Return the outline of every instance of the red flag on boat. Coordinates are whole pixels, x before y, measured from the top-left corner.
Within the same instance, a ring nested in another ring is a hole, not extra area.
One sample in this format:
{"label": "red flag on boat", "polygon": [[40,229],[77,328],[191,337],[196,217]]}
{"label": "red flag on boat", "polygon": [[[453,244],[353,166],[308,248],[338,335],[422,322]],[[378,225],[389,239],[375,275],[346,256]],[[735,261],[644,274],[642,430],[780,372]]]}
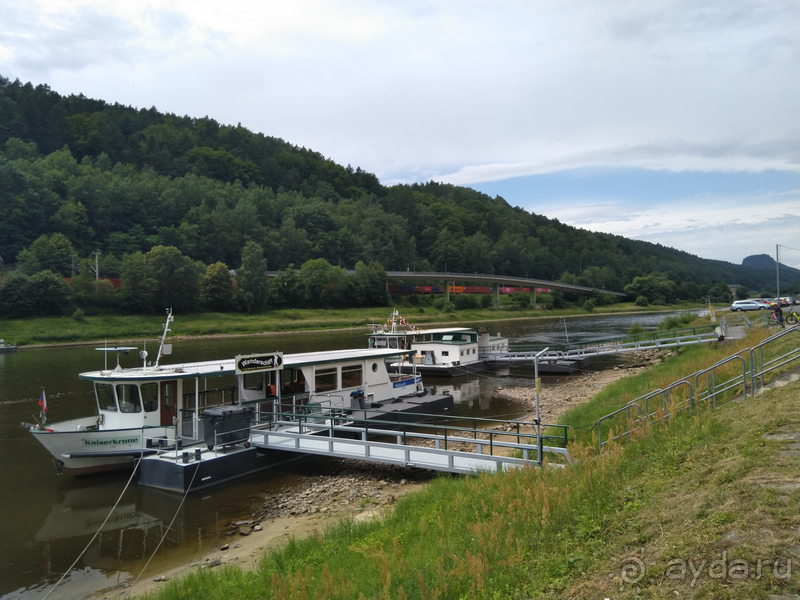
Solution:
{"label": "red flag on boat", "polygon": [[41,407],[43,412],[47,412],[47,403],[44,389],[42,388],[41,396],[39,402],[39,406]]}

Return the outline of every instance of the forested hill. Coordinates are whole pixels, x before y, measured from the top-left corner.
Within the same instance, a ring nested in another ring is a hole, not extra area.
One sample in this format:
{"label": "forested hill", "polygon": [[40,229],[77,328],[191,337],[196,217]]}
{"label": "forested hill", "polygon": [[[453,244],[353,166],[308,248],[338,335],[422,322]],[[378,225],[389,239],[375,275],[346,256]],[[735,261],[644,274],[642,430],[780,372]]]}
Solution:
{"label": "forested hill", "polygon": [[[599,288],[622,289],[635,275],[662,272],[677,284],[737,283],[756,289],[772,280],[772,272],[703,259],[672,248],[574,228],[464,187],[434,183],[385,187],[372,173],[339,165],[314,151],[242,127],[221,124],[209,117],[191,118],[76,96],[62,96],[43,85],[35,86],[4,78],[0,81],[2,220],[0,250],[6,268],[15,263],[19,254],[43,235],[64,234],[82,259],[99,249],[104,260],[161,246],[176,246],[183,254],[209,265],[220,260],[233,269],[239,266],[244,245],[253,240],[263,248],[269,269],[280,269],[322,257],[334,266],[352,268],[359,261],[379,261],[386,270],[408,269],[490,273],[567,280]],[[113,275],[113,259],[103,272]]]}

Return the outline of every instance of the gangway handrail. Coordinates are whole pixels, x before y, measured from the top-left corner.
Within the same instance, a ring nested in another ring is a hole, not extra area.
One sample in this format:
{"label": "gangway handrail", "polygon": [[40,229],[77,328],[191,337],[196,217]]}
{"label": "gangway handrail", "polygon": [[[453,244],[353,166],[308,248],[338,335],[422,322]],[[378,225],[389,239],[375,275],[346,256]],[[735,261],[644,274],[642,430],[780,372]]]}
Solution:
{"label": "gangway handrail", "polygon": [[707,333],[673,338],[633,342],[618,343],[613,345],[598,346],[569,350],[551,350],[545,353],[529,351],[516,351],[509,348],[509,351],[497,352],[482,352],[478,355],[483,359],[500,360],[529,360],[538,354],[540,362],[548,362],[575,359],[645,350],[658,349],[714,342],[719,340],[717,333],[712,331]]}
{"label": "gangway handrail", "polygon": [[[516,426],[516,431],[509,431],[475,427],[471,428],[434,422],[411,422],[372,418],[372,419],[359,418],[349,413],[365,412],[364,409],[342,411],[342,415],[332,414],[325,416],[333,423],[351,423],[350,430],[354,427],[363,427],[368,434],[380,435],[375,431],[383,431],[383,428],[374,426],[386,425],[395,426],[394,432],[399,431],[398,426],[402,426],[403,435],[416,435],[420,432],[409,432],[409,428],[436,431],[440,430],[473,433],[473,439],[477,439],[478,433],[488,435],[492,438],[505,436],[509,437],[513,436],[537,439],[536,433],[528,433],[520,431],[520,426],[536,426],[536,421],[506,421],[493,419],[467,418],[447,415],[444,419],[451,420],[470,420],[496,424]],[[289,413],[279,413],[268,411],[260,411],[259,415],[269,418],[254,425],[253,429],[268,429],[273,426],[290,424],[297,427],[302,432],[303,427],[323,429],[331,427],[306,419],[315,415],[297,415]],[[562,442],[566,447],[569,426],[557,424],[541,424],[542,429],[550,427],[563,430],[563,435],[541,434],[542,439],[555,440]],[[396,411],[380,411],[389,414],[403,416]],[[426,415],[433,418],[442,418],[442,415]],[[282,416],[290,416],[292,419],[281,419]],[[422,413],[413,413],[416,418]],[[375,409],[368,412],[380,412]],[[271,421],[269,417],[277,417]]]}
{"label": "gangway handrail", "polygon": [[[438,442],[444,440],[446,436],[416,433],[402,435],[395,430],[376,429],[371,432],[375,435],[395,437],[398,443],[381,442],[367,439],[367,432],[348,426],[312,424],[308,429],[314,429],[319,433],[324,432],[330,434],[323,437],[297,431],[262,429],[255,430],[252,437],[255,444],[268,448],[318,453],[300,447],[300,441],[305,440],[325,441],[327,448],[326,454],[335,455],[333,448],[335,444],[360,446],[366,450],[363,458],[370,460],[378,460],[370,451],[376,448],[402,449],[407,458],[409,453],[441,455],[450,457],[447,470],[453,471],[453,457],[473,457],[477,460],[493,462],[497,465],[509,464],[511,465],[538,464],[539,460],[531,461],[529,455],[537,452],[537,447],[528,443],[503,442],[468,438],[451,438],[451,441],[476,445],[477,453],[460,450],[442,449]],[[437,440],[437,447],[432,448],[405,444],[407,437],[414,437]],[[493,454],[493,447],[498,447],[521,450],[523,454],[523,459]],[[568,463],[572,462],[567,448],[543,446],[542,451],[564,456]],[[292,447],[287,449],[284,445],[270,443],[269,437],[275,437],[294,440]],[[361,439],[355,439],[336,437],[335,432],[343,432],[348,434],[361,433]],[[440,465],[426,464],[425,468],[436,468],[442,470]],[[490,454],[483,453],[481,449],[487,445],[490,449]],[[261,436],[262,442],[255,441],[256,436]],[[507,432],[492,432],[508,435],[514,435]],[[406,465],[415,466],[406,458]],[[291,422],[284,422],[288,425],[296,425]]]}

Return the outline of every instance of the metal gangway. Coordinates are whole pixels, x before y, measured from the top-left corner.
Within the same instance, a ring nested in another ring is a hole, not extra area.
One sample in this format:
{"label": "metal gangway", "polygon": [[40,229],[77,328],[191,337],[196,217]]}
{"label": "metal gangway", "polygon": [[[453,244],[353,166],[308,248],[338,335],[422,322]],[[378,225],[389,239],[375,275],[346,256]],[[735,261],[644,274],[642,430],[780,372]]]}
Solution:
{"label": "metal gangway", "polygon": [[[544,463],[561,466],[572,463],[567,448],[567,427],[529,422],[413,414],[414,419],[423,418],[425,422],[403,423],[403,414],[386,411],[369,411],[381,414],[376,418],[355,421],[351,415],[330,413],[312,413],[305,415],[261,413],[259,418],[270,423],[252,426],[249,443],[258,448],[367,461],[443,471],[460,474],[472,474],[483,471],[493,472],[528,466],[539,466]],[[563,446],[544,445],[545,440],[557,442]]]}
{"label": "metal gangway", "polygon": [[566,350],[535,349],[533,346],[517,345],[504,352],[480,352],[480,359],[496,362],[529,362],[538,357],[538,362],[577,361],[596,356],[619,354],[643,350],[660,349],[714,342],[724,338],[724,325],[718,328],[713,325],[616,337],[596,340],[577,345],[573,344]]}

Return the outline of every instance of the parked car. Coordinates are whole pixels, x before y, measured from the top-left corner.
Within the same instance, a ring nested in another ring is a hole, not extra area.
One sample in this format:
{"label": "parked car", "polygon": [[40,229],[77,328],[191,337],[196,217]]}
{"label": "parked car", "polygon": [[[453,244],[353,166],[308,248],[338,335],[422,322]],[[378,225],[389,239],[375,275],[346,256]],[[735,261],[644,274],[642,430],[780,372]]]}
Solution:
{"label": "parked car", "polygon": [[746,311],[765,310],[769,308],[769,305],[766,303],[762,303],[755,300],[739,300],[734,302],[731,306],[730,310],[734,312],[741,311]]}

